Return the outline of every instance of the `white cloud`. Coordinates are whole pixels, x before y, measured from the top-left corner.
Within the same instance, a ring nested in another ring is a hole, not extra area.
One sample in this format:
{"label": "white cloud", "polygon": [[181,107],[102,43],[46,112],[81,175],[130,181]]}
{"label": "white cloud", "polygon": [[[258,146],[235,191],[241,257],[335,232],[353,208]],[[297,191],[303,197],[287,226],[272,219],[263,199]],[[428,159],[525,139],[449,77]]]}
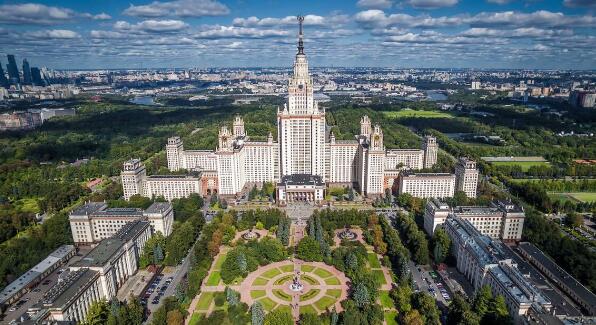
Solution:
{"label": "white cloud", "polygon": [[24,37],[30,39],[38,39],[42,40],[47,39],[73,39],[81,37],[79,34],[73,31],[69,30],[56,29],[54,30],[41,30],[37,31],[27,32],[23,34]]}
{"label": "white cloud", "polygon": [[497,37],[520,38],[545,38],[557,36],[569,36],[573,35],[573,31],[569,29],[543,29],[532,27],[526,27],[524,28],[508,29],[504,30],[500,29],[480,28],[471,28],[461,33],[462,36],[475,37]]}
{"label": "white cloud", "polygon": [[76,17],[76,13],[71,9],[48,6],[42,4],[28,3],[23,4],[7,5],[0,5],[0,23],[15,23],[38,24],[43,25],[54,24],[68,21]]}
{"label": "white cloud", "polygon": [[456,5],[458,2],[458,0],[406,0],[405,3],[415,8],[426,9],[435,9],[445,7],[450,7]]}
{"label": "white cloud", "polygon": [[393,4],[391,0],[360,0],[357,2],[357,6],[359,7],[373,9],[386,9],[390,8]]}
{"label": "white cloud", "polygon": [[288,36],[290,33],[284,30],[268,29],[262,29],[242,27],[230,26],[224,26],[217,25],[213,26],[209,26],[195,35],[196,38],[214,39],[225,38],[262,38],[275,37]]}
{"label": "white cloud", "polygon": [[218,16],[229,14],[229,9],[226,5],[214,0],[176,0],[174,1],[155,1],[146,5],[135,5],[131,4],[128,8],[124,10],[123,14],[131,16],[144,17],[164,17],[168,16],[185,17]]}
{"label": "white cloud", "polygon": [[94,15],[92,18],[95,20],[108,20],[112,18],[111,16],[105,13],[99,13],[101,14]]}
{"label": "white cloud", "polygon": [[90,32],[90,36],[95,39],[121,39],[128,38],[130,34],[111,31],[97,30],[93,30]]}
{"label": "white cloud", "polygon": [[369,28],[374,28],[392,26],[401,26],[413,28],[420,27],[420,28],[435,27],[454,26],[463,24],[467,18],[466,16],[440,17],[432,17],[427,15],[413,16],[406,14],[392,14],[387,16],[382,10],[374,10],[361,11],[355,15],[355,21]]}
{"label": "white cloud", "polygon": [[118,31],[145,32],[175,32],[183,30],[188,28],[188,24],[180,20],[145,20],[135,24],[131,24],[125,21],[119,21],[114,24],[113,28]]}
{"label": "white cloud", "polygon": [[[257,27],[261,26],[266,27],[293,26],[297,26],[298,24],[296,16],[288,16],[281,18],[268,17],[264,18],[260,18],[253,16],[246,18],[235,18],[231,24],[235,26],[248,27]],[[332,14],[328,16],[322,16],[309,14],[304,16],[304,26],[320,26],[329,27],[341,25],[348,23],[350,19],[349,16],[337,13],[338,14]]]}

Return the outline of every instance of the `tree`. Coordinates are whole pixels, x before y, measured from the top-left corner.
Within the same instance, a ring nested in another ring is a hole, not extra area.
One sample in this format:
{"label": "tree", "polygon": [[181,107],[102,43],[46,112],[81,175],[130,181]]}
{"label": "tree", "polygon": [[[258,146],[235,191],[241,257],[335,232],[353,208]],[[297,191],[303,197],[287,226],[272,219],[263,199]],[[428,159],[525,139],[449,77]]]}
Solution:
{"label": "tree", "polygon": [[447,325],[460,325],[464,324],[471,325],[477,325],[480,323],[480,319],[477,314],[472,311],[470,306],[464,298],[460,295],[456,294],[449,307],[447,318]]}
{"label": "tree", "polygon": [[102,325],[107,323],[108,318],[110,314],[110,308],[108,304],[105,300],[101,300],[93,303],[90,307],[87,313],[85,320],[82,324],[87,325]]}
{"label": "tree", "polygon": [[442,227],[437,227],[434,234],[433,239],[433,251],[434,259],[436,263],[442,263],[448,255],[451,243],[451,241],[449,237],[445,231]]}
{"label": "tree", "polygon": [[131,296],[128,301],[126,305],[127,314],[128,314],[127,320],[127,324],[134,325],[140,325],[143,323],[144,313],[144,309],[137,297],[133,297]]}
{"label": "tree", "polygon": [[346,255],[345,262],[346,267],[347,267],[352,270],[356,270],[358,266],[358,260],[356,256],[352,253],[350,253]]}
{"label": "tree", "polygon": [[296,249],[296,253],[297,257],[303,260],[308,261],[317,261],[319,262],[323,260],[323,256],[321,252],[321,248],[319,243],[314,237],[310,236],[305,236],[298,244]]}
{"label": "tree", "polygon": [[227,301],[230,306],[234,306],[238,304],[239,302],[239,298],[237,293],[232,289],[226,286],[225,290],[226,298]]}
{"label": "tree", "polygon": [[153,264],[157,265],[161,263],[162,262],[164,258],[163,254],[163,250],[161,246],[162,245],[156,245],[153,250]]}
{"label": "tree", "polygon": [[361,308],[370,303],[370,298],[367,287],[362,283],[358,283],[354,291],[353,297],[355,302],[357,306]]}
{"label": "tree", "polygon": [[419,311],[415,309],[408,311],[403,318],[403,324],[406,325],[423,325],[425,324],[424,319],[421,315]]}
{"label": "tree", "polygon": [[575,212],[571,212],[567,214],[566,219],[567,224],[574,228],[582,226],[584,222],[583,216],[582,215]]}
{"label": "tree", "polygon": [[436,302],[434,298],[428,294],[423,292],[418,293],[414,294],[412,301],[413,308],[419,311],[422,316],[426,319],[425,323],[429,325],[440,325],[440,312],[437,306]]}
{"label": "tree", "polygon": [[264,323],[265,315],[263,307],[259,301],[255,301],[252,306],[251,309],[251,321],[252,325],[263,325]]}
{"label": "tree", "polygon": [[406,313],[412,309],[411,301],[412,291],[411,286],[407,285],[401,285],[391,290],[390,295],[393,299],[395,303],[396,308],[402,313]]}
{"label": "tree", "polygon": [[339,316],[336,310],[335,306],[334,306],[331,312],[330,317],[330,325],[336,325],[338,324]]}
{"label": "tree", "polygon": [[184,317],[180,311],[176,309],[172,310],[167,313],[167,325],[183,325],[184,323]]}
{"label": "tree", "polygon": [[289,310],[281,309],[276,309],[274,310],[269,312],[266,316],[264,321],[264,325],[293,325],[294,321],[292,315]]}
{"label": "tree", "polygon": [[492,325],[506,325],[513,324],[513,321],[507,309],[504,297],[502,295],[498,295],[495,297],[493,297],[489,303],[487,312],[484,315],[484,317],[481,317],[481,324]]}
{"label": "tree", "polygon": [[477,292],[474,298],[472,305],[473,310],[477,313],[477,315],[481,318],[486,314],[489,308],[489,305],[492,299],[492,294],[491,290],[489,286],[485,285]]}

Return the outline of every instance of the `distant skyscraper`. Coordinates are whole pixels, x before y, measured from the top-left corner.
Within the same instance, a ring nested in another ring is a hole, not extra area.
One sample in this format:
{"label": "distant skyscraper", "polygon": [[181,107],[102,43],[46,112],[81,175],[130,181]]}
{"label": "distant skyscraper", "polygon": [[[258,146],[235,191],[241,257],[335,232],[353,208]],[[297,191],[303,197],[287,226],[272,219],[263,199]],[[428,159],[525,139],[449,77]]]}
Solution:
{"label": "distant skyscraper", "polygon": [[8,80],[5,75],[1,63],[0,64],[0,87],[8,88],[9,84]]}
{"label": "distant skyscraper", "polygon": [[23,84],[30,85],[32,82],[31,70],[28,62],[27,59],[23,59],[23,63],[22,67],[23,73]]}
{"label": "distant skyscraper", "polygon": [[32,67],[31,70],[31,75],[32,83],[37,86],[44,86],[45,84],[42,78],[39,68],[35,67]]}
{"label": "distant skyscraper", "polygon": [[20,83],[20,80],[18,68],[15,59],[14,55],[7,55],[8,62],[7,69],[10,83],[15,85]]}

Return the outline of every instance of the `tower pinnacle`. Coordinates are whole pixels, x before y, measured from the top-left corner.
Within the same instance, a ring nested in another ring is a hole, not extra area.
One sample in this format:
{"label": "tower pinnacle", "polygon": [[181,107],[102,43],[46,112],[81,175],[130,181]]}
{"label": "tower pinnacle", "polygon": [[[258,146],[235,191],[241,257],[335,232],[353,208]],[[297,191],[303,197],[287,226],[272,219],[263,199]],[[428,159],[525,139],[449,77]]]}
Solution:
{"label": "tower pinnacle", "polygon": [[299,23],[299,31],[298,50],[298,54],[304,54],[303,35],[303,26],[304,16],[297,16],[297,19]]}

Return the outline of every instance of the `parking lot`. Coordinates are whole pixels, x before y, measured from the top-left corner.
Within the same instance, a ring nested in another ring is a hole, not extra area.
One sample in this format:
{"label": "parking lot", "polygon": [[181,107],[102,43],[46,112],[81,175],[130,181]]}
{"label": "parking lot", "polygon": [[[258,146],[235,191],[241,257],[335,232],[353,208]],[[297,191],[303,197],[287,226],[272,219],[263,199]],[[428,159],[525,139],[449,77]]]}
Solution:
{"label": "parking lot", "polygon": [[447,286],[443,282],[436,271],[434,271],[427,267],[415,265],[413,261],[409,261],[409,266],[414,283],[414,288],[416,292],[420,291],[428,293],[436,299],[440,307],[445,308],[447,307],[452,298],[452,294]]}

